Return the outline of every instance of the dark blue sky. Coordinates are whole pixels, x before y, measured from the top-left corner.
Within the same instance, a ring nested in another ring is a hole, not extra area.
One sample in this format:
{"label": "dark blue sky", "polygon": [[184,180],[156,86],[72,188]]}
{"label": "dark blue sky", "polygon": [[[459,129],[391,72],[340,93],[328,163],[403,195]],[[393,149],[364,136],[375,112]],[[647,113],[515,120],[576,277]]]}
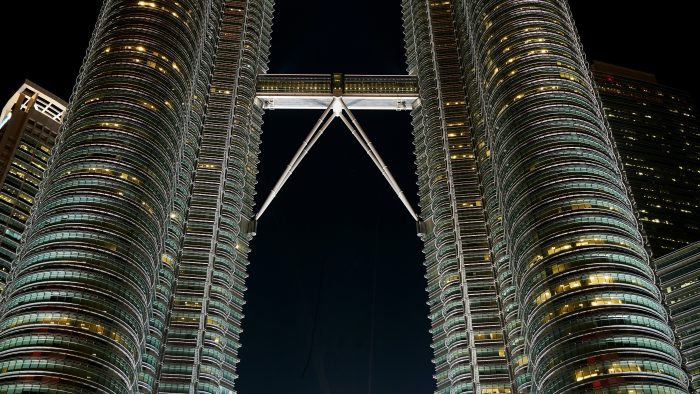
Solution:
{"label": "dark blue sky", "polygon": [[[338,123],[330,128],[300,166],[260,222],[259,233],[253,243],[239,372],[239,393],[246,394],[430,393],[433,389],[431,355],[422,254],[411,217],[351,135]],[[270,72],[335,72],[382,74],[404,73],[404,60],[400,0],[300,1],[277,1]],[[589,59],[597,59],[657,73],[662,83],[694,92],[698,98],[698,77],[689,53],[697,39],[695,15],[687,10],[687,3],[679,0],[663,2],[663,7],[642,7],[638,1],[572,0],[571,4]],[[1,27],[3,72],[0,76],[0,101],[4,101],[27,77],[64,98],[69,95],[89,39],[100,1],[93,0],[70,3],[46,1],[4,3]],[[258,201],[264,199],[320,113],[275,110],[265,115]],[[409,114],[389,111],[356,114],[415,207],[416,189]]]}

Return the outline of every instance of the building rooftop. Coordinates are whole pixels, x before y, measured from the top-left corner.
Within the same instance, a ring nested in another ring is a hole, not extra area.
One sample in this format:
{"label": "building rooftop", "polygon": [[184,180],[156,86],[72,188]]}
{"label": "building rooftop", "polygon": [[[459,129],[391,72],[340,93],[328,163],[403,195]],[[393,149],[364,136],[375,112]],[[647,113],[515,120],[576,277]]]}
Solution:
{"label": "building rooftop", "polygon": [[10,112],[21,96],[25,96],[22,105],[23,110],[35,94],[37,95],[36,102],[34,108],[38,111],[48,116],[57,122],[61,122],[66,110],[68,103],[31,81],[26,80],[16,92],[7,102],[0,114],[0,119],[4,119],[6,115]]}
{"label": "building rooftop", "polygon": [[657,78],[654,74],[629,68],[598,61],[594,61],[591,65],[591,70],[594,72],[605,73],[628,78],[646,82],[656,84],[658,84]]}

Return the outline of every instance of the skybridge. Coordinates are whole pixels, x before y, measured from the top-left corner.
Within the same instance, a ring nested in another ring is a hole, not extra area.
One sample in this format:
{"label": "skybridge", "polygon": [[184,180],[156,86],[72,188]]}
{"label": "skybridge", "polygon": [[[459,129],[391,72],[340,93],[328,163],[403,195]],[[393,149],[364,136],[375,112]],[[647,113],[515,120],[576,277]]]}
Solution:
{"label": "skybridge", "polygon": [[418,87],[417,78],[413,76],[395,75],[349,75],[337,74],[275,74],[259,75],[257,85],[257,98],[262,101],[263,106],[266,110],[283,109],[327,109],[335,97],[341,97],[350,110],[411,110],[418,105]]}

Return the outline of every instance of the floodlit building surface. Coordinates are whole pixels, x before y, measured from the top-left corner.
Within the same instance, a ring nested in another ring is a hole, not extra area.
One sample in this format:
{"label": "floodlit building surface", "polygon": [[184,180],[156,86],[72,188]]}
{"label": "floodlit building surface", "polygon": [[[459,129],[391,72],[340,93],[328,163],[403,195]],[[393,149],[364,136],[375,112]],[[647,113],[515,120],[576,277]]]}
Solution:
{"label": "floodlit building surface", "polygon": [[31,208],[34,203],[39,184],[43,177],[67,104],[63,101],[30,81],[26,81],[8,101],[0,114],[0,294],[4,290],[8,273],[21,239]]}
{"label": "floodlit building surface", "polygon": [[[621,168],[576,33],[566,1],[497,2],[489,1],[404,2],[404,7],[410,73],[418,74],[422,109],[415,116],[423,216],[434,221],[435,230],[426,237],[427,262],[431,293],[435,340],[438,392],[504,393],[509,391],[546,393],[573,392],[685,392],[687,382],[661,300]],[[480,295],[491,293],[490,280],[497,285],[503,330],[499,330],[495,316],[481,317]],[[496,357],[480,356],[480,349],[499,346],[503,336],[513,385],[505,379]],[[478,255],[485,247],[475,229],[486,221],[493,265],[484,270]],[[471,208],[469,192],[482,190],[482,197]],[[478,178],[460,178],[477,168]],[[493,331],[482,331],[481,324],[488,322]],[[468,118],[460,114],[467,102]]]}
{"label": "floodlit building surface", "polygon": [[653,75],[603,63],[595,62],[592,66],[606,115],[618,147],[637,206],[641,220],[654,256],[660,257],[675,250],[700,240],[700,127],[698,123],[696,109],[688,93],[661,85]]}
{"label": "floodlit building surface", "polygon": [[700,324],[697,324],[700,320],[700,241],[690,245],[654,260],[658,272],[662,290],[665,294],[665,298],[670,310],[674,326],[687,369],[692,377],[692,392],[700,392]]}
{"label": "floodlit building surface", "polygon": [[106,0],[38,203],[4,295],[0,325],[0,392],[234,393],[250,241],[256,229],[253,202],[263,111],[278,106],[328,106],[316,128],[331,111],[345,122],[389,181],[393,180],[349,110],[362,108],[412,110],[420,199],[417,228],[424,242],[437,393],[684,393],[689,385],[661,299],[621,167],[565,0],[449,1],[402,0],[409,77],[313,76],[266,76],[273,8],[272,0],[182,0],[178,2]]}

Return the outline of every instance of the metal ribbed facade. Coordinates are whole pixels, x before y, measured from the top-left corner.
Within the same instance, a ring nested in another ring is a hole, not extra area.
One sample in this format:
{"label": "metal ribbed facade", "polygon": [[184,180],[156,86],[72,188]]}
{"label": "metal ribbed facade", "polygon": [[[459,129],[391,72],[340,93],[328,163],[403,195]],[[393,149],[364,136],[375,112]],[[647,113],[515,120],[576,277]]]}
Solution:
{"label": "metal ribbed facade", "polygon": [[433,229],[424,236],[430,312],[437,385],[436,393],[510,393],[510,380],[494,271],[488,242],[486,225],[466,102],[466,93],[458,57],[452,10],[450,2],[430,2],[423,0],[404,0],[403,5],[404,22],[409,73],[418,77],[421,105],[413,111],[414,141],[416,150],[422,218],[432,223]]}
{"label": "metal ribbed facade", "polygon": [[524,351],[533,383],[518,388],[540,393],[581,392],[664,392],[685,392],[688,378],[680,368],[680,355],[673,345],[673,338],[648,259],[616,153],[595,92],[565,0],[474,1],[458,0],[455,4],[465,78],[474,80],[473,87],[484,126],[499,205],[485,207],[501,217],[524,340]]}
{"label": "metal ribbed facade", "polygon": [[198,74],[193,86],[194,90],[187,117],[188,127],[184,137],[176,188],[163,252],[160,257],[160,268],[155,296],[152,301],[148,335],[146,339],[145,350],[142,360],[142,367],[139,383],[140,392],[145,393],[157,392],[157,379],[163,364],[162,360],[167,326],[170,320],[173,296],[173,288],[176,283],[186,218],[191,197],[193,177],[199,150],[203,118],[205,114],[216,50],[217,41],[209,38],[217,36],[221,24],[220,20],[224,5],[223,1],[213,1],[206,6],[210,8],[207,17],[207,34],[200,37],[200,46],[199,57],[194,60],[198,63]]}
{"label": "metal ribbed facade", "polygon": [[108,0],[104,4],[59,141],[32,217],[25,242],[14,264],[0,320],[0,392],[97,392],[126,393],[136,390],[152,303],[161,265],[161,256],[175,194],[178,165],[183,154],[183,145],[200,64],[191,60],[199,58],[207,27],[208,2],[187,0],[177,2]]}
{"label": "metal ribbed facade", "polygon": [[157,393],[233,393],[238,350],[240,346],[241,324],[250,235],[241,230],[240,222],[251,217],[257,168],[263,111],[260,102],[255,102],[255,83],[258,73],[266,72],[269,52],[273,2],[269,0],[226,1],[220,28],[216,59],[209,91],[208,108],[199,143],[199,152],[194,176],[184,238],[179,259],[173,304],[171,309]]}
{"label": "metal ribbed facade", "polygon": [[[480,103],[479,93],[473,73],[468,73],[465,77],[470,106],[472,133],[472,142],[478,162],[478,166],[490,240],[490,247],[493,258],[493,268],[496,272],[496,283],[499,291],[498,295],[502,308],[502,317],[506,339],[506,350],[510,360],[512,384],[508,389],[517,392],[525,392],[529,391],[530,375],[528,368],[528,358],[524,352],[524,339],[522,335],[522,323],[519,313],[520,308],[516,295],[516,289],[513,280],[513,272],[503,226],[503,217],[496,185],[490,146],[487,142],[485,123],[482,106],[475,103]],[[464,53],[461,63],[464,69],[471,69],[469,53]],[[469,36],[459,35],[460,44],[464,45]],[[456,19],[464,16],[460,13],[456,13]],[[454,9],[459,10],[459,3]],[[464,20],[457,20],[458,25]]]}

